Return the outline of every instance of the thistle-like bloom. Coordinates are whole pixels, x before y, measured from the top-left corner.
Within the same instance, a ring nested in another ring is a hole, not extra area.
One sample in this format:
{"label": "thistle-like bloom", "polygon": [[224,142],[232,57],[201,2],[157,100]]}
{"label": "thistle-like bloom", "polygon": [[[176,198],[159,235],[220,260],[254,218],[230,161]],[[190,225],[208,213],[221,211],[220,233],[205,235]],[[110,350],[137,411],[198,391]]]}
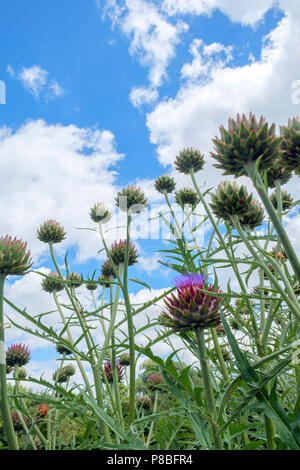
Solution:
{"label": "thistle-like bloom", "polygon": [[58,243],[62,242],[65,238],[66,234],[66,232],[64,232],[64,228],[55,220],[48,220],[41,225],[37,232],[37,238],[41,241],[47,243]]}
{"label": "thistle-like bloom", "polygon": [[42,287],[43,290],[49,293],[59,292],[60,291],[64,289],[64,285],[58,273],[56,272],[51,272],[48,276],[43,279],[41,283]]}
{"label": "thistle-like bloom", "polygon": [[116,205],[121,211],[128,212],[131,214],[136,213],[140,213],[146,208],[147,204],[147,199],[144,193],[141,189],[134,186],[130,186],[126,188],[123,188],[121,192],[118,192],[116,199],[115,197]]}
{"label": "thistle-like bloom", "polygon": [[203,169],[204,163],[204,156],[197,150],[193,148],[187,148],[182,150],[176,158],[175,163],[175,168],[180,172],[184,174],[189,174],[193,169],[194,173],[195,173]]}
{"label": "thistle-like bloom", "polygon": [[[72,350],[71,350],[66,346],[63,344],[57,344],[56,349],[59,354],[67,356],[72,354]],[[64,341],[68,343],[70,343],[69,342],[68,338],[64,338]]]}
{"label": "thistle-like bloom", "polygon": [[[267,184],[269,188],[275,188],[276,186],[276,181],[280,181],[280,185],[284,185],[291,179],[292,175],[292,170],[284,167],[282,166],[282,162],[278,161],[275,164],[267,170],[266,174]],[[263,179],[264,179],[264,173],[260,172]]]}
{"label": "thistle-like bloom", "polygon": [[90,291],[94,291],[97,290],[98,286],[98,284],[93,280],[88,280],[85,285],[86,289]]}
{"label": "thistle-like bloom", "polygon": [[[126,240],[121,240],[118,242],[114,242],[111,246],[110,250],[110,254],[114,264],[117,266],[125,263],[126,244],[127,244]],[[129,263],[128,261],[129,266],[131,266],[137,263],[138,255],[137,256],[137,251],[133,243],[131,241],[129,244],[129,259],[128,257]]]}
{"label": "thistle-like bloom", "polygon": [[[109,383],[112,383],[114,379],[113,375],[113,371],[111,362],[108,361],[104,366],[104,373]],[[124,369],[122,365],[117,362],[116,363],[116,367],[118,382],[121,382],[124,376]],[[104,378],[102,374],[102,381],[104,381]]]}
{"label": "thistle-like bloom", "polygon": [[130,364],[130,356],[128,352],[124,352],[118,357],[118,361],[121,366],[129,366]]}
{"label": "thistle-like bloom", "polygon": [[101,203],[97,203],[91,208],[90,212],[90,216],[93,221],[97,223],[102,223],[102,224],[106,223],[110,221],[112,217],[112,214],[110,210],[105,204]]}
{"label": "thistle-like bloom", "polygon": [[151,397],[147,394],[142,394],[137,398],[136,405],[137,409],[142,408],[148,411],[152,408],[152,402]]}
{"label": "thistle-like bloom", "polygon": [[67,275],[67,279],[69,282],[70,286],[74,288],[74,289],[79,287],[83,284],[83,280],[81,275],[79,273],[75,272],[72,272]]}
{"label": "thistle-like bloom", "polygon": [[280,131],[281,135],[283,138],[282,145],[283,153],[281,161],[282,165],[286,168],[292,171],[294,170],[296,174],[300,175],[300,117],[296,117],[298,118],[289,119],[287,126],[281,126]]}
{"label": "thistle-like bloom", "polygon": [[23,275],[29,270],[33,263],[32,264],[31,254],[30,250],[27,250],[27,244],[21,240],[13,239],[8,235],[0,238],[0,274],[5,276],[10,275]]}
{"label": "thistle-like bloom", "polygon": [[196,206],[200,201],[200,199],[197,193],[190,188],[184,188],[180,190],[175,192],[175,199],[177,204],[184,208],[185,205],[189,205],[195,208]]}
{"label": "thistle-like bloom", "polygon": [[102,278],[100,276],[99,281],[100,282],[104,282],[105,284],[105,281],[110,279],[111,278],[115,279],[115,274],[113,268],[109,259],[107,259],[103,264],[101,268],[101,272]]}
{"label": "thistle-like bloom", "polygon": [[44,404],[39,405],[37,409],[37,414],[36,412],[37,419],[40,419],[46,417],[49,411],[49,407],[48,405],[43,403]]}
{"label": "thistle-like bloom", "polygon": [[162,375],[159,373],[155,373],[150,375],[149,375],[147,379],[147,383],[150,390],[155,391],[153,390],[161,389],[161,387],[164,383],[164,381]]}
{"label": "thistle-like bloom", "polygon": [[216,137],[213,141],[215,146],[215,151],[210,155],[219,162],[213,166],[224,170],[224,175],[233,175],[237,177],[244,175],[247,176],[246,165],[250,163],[255,163],[260,157],[260,163],[259,168],[263,171],[273,166],[273,162],[278,160],[281,156],[281,138],[275,135],[275,124],[271,124],[270,128],[263,115],[257,123],[256,116],[251,113],[248,119],[244,114],[242,117],[238,114],[236,120],[230,118],[227,131],[223,125],[220,128],[221,139]]}
{"label": "thistle-like bloom", "polygon": [[30,352],[28,346],[24,346],[26,345],[19,343],[21,344],[14,344],[9,347],[8,348],[6,352],[6,364],[9,366],[13,367],[16,365],[20,367],[21,367],[27,364],[30,360]]}
{"label": "thistle-like bloom", "polygon": [[162,175],[155,180],[155,189],[162,194],[167,193],[172,193],[174,190],[176,186],[174,179],[169,175]]}
{"label": "thistle-like bloom", "polygon": [[[199,328],[217,327],[220,323],[220,307],[223,299],[219,295],[220,289],[206,283],[204,275],[189,273],[179,277],[175,281],[177,291],[176,295],[173,293],[164,300],[167,310],[163,312],[160,318],[160,323],[164,326],[169,327],[175,331],[179,332],[190,331]],[[207,290],[211,295],[203,293],[199,290]]]}
{"label": "thistle-like bloom", "polygon": [[58,369],[54,372],[53,377],[54,382],[59,383],[63,383],[68,381],[68,379],[76,373],[76,371],[75,367],[71,364],[68,365],[60,369]]}

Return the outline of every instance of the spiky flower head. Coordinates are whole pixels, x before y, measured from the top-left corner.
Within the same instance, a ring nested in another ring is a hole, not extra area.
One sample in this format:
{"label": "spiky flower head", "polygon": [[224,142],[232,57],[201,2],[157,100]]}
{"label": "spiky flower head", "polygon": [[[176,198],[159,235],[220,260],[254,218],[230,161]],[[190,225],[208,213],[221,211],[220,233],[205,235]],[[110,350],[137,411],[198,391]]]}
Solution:
{"label": "spiky flower head", "polygon": [[147,394],[143,394],[137,397],[136,405],[137,409],[142,408],[148,411],[152,408],[152,402],[151,397]]}
{"label": "spiky flower head", "polygon": [[79,287],[83,284],[83,280],[82,275],[76,272],[70,272],[72,273],[68,273],[66,280],[69,281],[69,285],[74,289]]}
{"label": "spiky flower head", "polygon": [[125,366],[129,366],[130,364],[130,356],[128,352],[124,352],[118,357],[118,361],[120,365]]}
{"label": "spiky flower head", "polygon": [[240,186],[238,183],[230,181],[222,181],[218,186],[215,193],[211,194],[211,198],[212,202],[210,205],[214,214],[219,218],[224,220],[228,222],[231,222],[230,216],[238,216],[239,218],[246,215],[248,211],[249,206],[253,199],[253,195],[251,193],[249,196],[247,189],[244,185]]}
{"label": "spiky flower head", "polygon": [[[127,244],[126,240],[121,240],[118,242],[114,242],[111,246],[110,251],[110,255],[112,259],[114,264],[117,266],[125,263],[126,245]],[[137,254],[137,250],[132,242],[130,242],[129,245],[129,255],[128,262],[129,266],[131,266],[137,263],[138,256]]]}
{"label": "spiky flower head", "polygon": [[[17,412],[12,412],[10,413],[13,426],[15,431],[19,431],[23,430],[23,426],[19,416]],[[26,425],[28,422],[28,420],[26,416],[24,415],[22,415],[23,420],[25,423]]]}
{"label": "spiky flower head", "polygon": [[278,262],[283,263],[288,259],[286,254],[284,250],[283,249],[278,247],[279,246],[274,246],[271,252],[271,254]]}
{"label": "spiky flower head", "polygon": [[176,186],[174,179],[174,178],[169,175],[162,175],[155,180],[155,189],[162,194],[167,193],[172,193],[174,190]]}
{"label": "spiky flower head", "polygon": [[149,375],[147,379],[147,382],[149,389],[153,391],[157,389],[161,389],[161,387],[164,383],[164,380],[161,374],[159,373],[155,373],[150,375]]}
{"label": "spiky flower head", "polygon": [[282,143],[283,154],[281,160],[284,167],[293,171],[300,176],[300,117],[295,117],[297,118],[289,119],[287,126],[280,126],[280,133],[283,138]]}
{"label": "spiky flower head", "polygon": [[86,289],[90,291],[94,291],[97,290],[98,286],[98,284],[93,280],[88,280],[85,284]]}
{"label": "spiky flower head", "polygon": [[100,276],[99,280],[101,283],[101,281],[105,283],[105,281],[110,279],[111,278],[115,279],[114,278],[116,277],[115,274],[113,267],[109,259],[107,259],[103,264],[101,268],[101,272],[102,278]]}
{"label": "spiky flower head", "polygon": [[[280,185],[284,185],[291,179],[292,175],[292,170],[282,166],[282,162],[278,161],[274,163],[272,167],[271,167],[267,170],[266,175],[267,186],[270,188],[275,188],[276,186],[276,181],[280,181]],[[264,180],[264,172],[260,171],[261,175]]]}
{"label": "spiky flower head", "polygon": [[[190,331],[199,328],[217,327],[220,323],[220,307],[223,299],[219,295],[220,289],[206,283],[204,275],[188,273],[179,277],[175,281],[177,291],[176,295],[173,293],[164,300],[167,310],[163,312],[160,318],[160,323],[164,326],[169,327],[178,332]],[[201,292],[201,290],[208,291],[211,295]]]}
{"label": "spiky flower head", "polygon": [[111,220],[112,216],[112,214],[109,208],[104,204],[99,202],[100,203],[96,203],[91,209],[90,212],[90,216],[92,220],[96,223],[103,223],[101,224],[107,223]]}
{"label": "spiky flower head", "polygon": [[[68,348],[65,344],[57,344],[56,349],[58,353],[59,354],[67,356],[72,354],[72,350]],[[68,338],[63,338],[66,343],[70,344]]]}
{"label": "spiky flower head", "polygon": [[51,272],[48,276],[43,279],[41,283],[42,287],[43,290],[49,293],[59,292],[60,291],[64,289],[64,285],[58,273],[56,272]]}
{"label": "spiky flower head", "polygon": [[176,158],[175,163],[175,168],[180,172],[184,174],[188,174],[192,171],[195,173],[203,169],[204,163],[204,156],[197,150],[193,148],[184,148],[179,154]]}
{"label": "spiky flower head", "polygon": [[237,177],[244,175],[247,176],[246,165],[250,163],[255,163],[260,157],[260,170],[265,170],[272,166],[274,161],[278,159],[281,155],[281,138],[275,135],[275,124],[271,124],[270,128],[263,115],[258,122],[255,115],[250,113],[248,119],[244,113],[242,117],[238,114],[236,120],[230,118],[227,131],[223,125],[220,128],[221,139],[216,137],[213,141],[215,146],[215,151],[210,154],[218,163],[213,166],[224,170],[224,175],[233,175]]}
{"label": "spiky flower head", "polygon": [[240,218],[239,222],[243,228],[247,227],[251,230],[259,226],[263,223],[264,217],[264,210],[262,206],[258,200],[254,199],[253,199],[250,204],[248,210],[246,214]]}
{"label": "spiky flower head", "polygon": [[64,383],[68,381],[68,379],[76,373],[76,371],[75,367],[71,364],[59,369],[58,369],[54,372],[53,377],[54,382],[59,383]]}
{"label": "spiky flower head", "polygon": [[19,343],[21,344],[14,344],[9,347],[8,348],[6,352],[6,364],[12,367],[17,366],[21,367],[27,364],[30,360],[30,352],[28,346],[24,346],[26,345]]}
{"label": "spiky flower head", "polygon": [[27,243],[20,240],[14,239],[8,235],[0,238],[0,275],[6,276],[9,275],[23,275],[31,268],[32,264],[31,254],[30,250],[27,250]]}
{"label": "spiky flower head", "polygon": [[71,364],[69,364],[64,367],[64,371],[68,378],[74,375],[75,375],[76,371],[75,367]]}
{"label": "spiky flower head", "polygon": [[[282,196],[282,209],[283,211],[287,211],[291,209],[293,206],[294,201],[293,200],[292,196],[287,192],[286,191],[282,191],[281,198]],[[276,191],[275,191],[271,194],[270,199],[275,209],[278,210],[278,201]]]}
{"label": "spiky flower head", "polygon": [[195,208],[200,201],[200,199],[197,193],[190,188],[184,188],[175,192],[175,199],[177,204],[184,208],[185,205],[189,205]]}
{"label": "spiky flower head", "polygon": [[38,406],[36,414],[37,419],[39,419],[43,418],[47,416],[49,411],[49,406],[47,404],[43,403]]}
{"label": "spiky flower head", "polygon": [[[26,379],[27,375],[27,372],[25,368],[24,367],[20,367],[18,368],[17,377],[21,379]],[[14,379],[16,376],[14,372],[14,374]]]}
{"label": "spiky flower head", "polygon": [[41,225],[37,232],[37,238],[41,241],[47,243],[58,243],[62,242],[65,238],[66,234],[66,232],[64,232],[64,228],[55,220],[48,220]]}
{"label": "spiky flower head", "polygon": [[[114,379],[113,374],[113,370],[112,365],[110,361],[108,361],[104,366],[104,373],[106,378],[109,383],[112,383]],[[122,365],[117,362],[116,361],[116,366],[117,376],[118,382],[121,382],[124,376],[124,369]],[[104,378],[102,374],[102,381],[104,381]]]}
{"label": "spiky flower head", "polygon": [[146,208],[147,204],[147,199],[143,191],[139,188],[135,186],[130,186],[121,190],[123,191],[118,192],[117,197],[115,198],[116,206],[122,211],[130,213],[128,214],[140,213]]}

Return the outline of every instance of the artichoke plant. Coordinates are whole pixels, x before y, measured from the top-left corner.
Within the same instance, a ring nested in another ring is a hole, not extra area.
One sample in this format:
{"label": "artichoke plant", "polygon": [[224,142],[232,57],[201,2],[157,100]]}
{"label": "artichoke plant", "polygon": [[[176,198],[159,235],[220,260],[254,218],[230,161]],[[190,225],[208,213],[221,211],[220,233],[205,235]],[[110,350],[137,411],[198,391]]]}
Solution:
{"label": "artichoke plant", "polygon": [[[117,266],[125,263],[126,244],[127,244],[126,240],[121,240],[118,242],[114,242],[111,246],[110,250],[110,255],[112,259],[114,264]],[[129,266],[131,266],[137,263],[138,255],[137,256],[137,251],[133,243],[131,241],[129,244],[129,263],[128,261]]]}
{"label": "artichoke plant", "polygon": [[58,273],[56,272],[51,272],[48,276],[43,279],[41,283],[42,287],[43,290],[49,293],[59,292],[60,291],[64,289],[64,285]]}
{"label": "artichoke plant", "polygon": [[97,223],[106,223],[110,221],[112,217],[112,214],[110,210],[105,204],[101,203],[97,203],[91,208],[90,212],[90,216],[93,221]]}
{"label": "artichoke plant", "polygon": [[163,194],[166,193],[172,193],[174,190],[176,186],[174,179],[169,175],[162,175],[155,180],[155,189],[159,192]]}
{"label": "artichoke plant", "polygon": [[17,366],[21,367],[27,364],[30,360],[30,352],[28,346],[24,346],[26,345],[19,343],[21,344],[13,344],[9,347],[8,348],[6,352],[6,364],[11,367]]}
{"label": "artichoke plant", "polygon": [[199,151],[193,148],[187,148],[182,150],[176,158],[175,163],[175,168],[180,172],[184,174],[188,174],[192,171],[195,173],[203,169],[204,163],[205,165],[204,157]]}
{"label": "artichoke plant", "polygon": [[23,275],[30,269],[32,265],[31,254],[30,250],[27,250],[27,243],[7,235],[0,238],[0,275],[5,277],[8,275]]}
{"label": "artichoke plant", "polygon": [[41,241],[45,243],[53,243],[53,244],[62,242],[65,238],[66,234],[63,227],[55,220],[48,220],[41,225],[37,232],[37,238]]}
{"label": "artichoke plant", "polygon": [[118,206],[120,210],[130,213],[139,213],[145,209],[147,204],[147,199],[144,193],[141,189],[134,186],[130,186],[126,188],[123,188],[122,191],[117,193],[117,197],[115,199],[117,208]]}

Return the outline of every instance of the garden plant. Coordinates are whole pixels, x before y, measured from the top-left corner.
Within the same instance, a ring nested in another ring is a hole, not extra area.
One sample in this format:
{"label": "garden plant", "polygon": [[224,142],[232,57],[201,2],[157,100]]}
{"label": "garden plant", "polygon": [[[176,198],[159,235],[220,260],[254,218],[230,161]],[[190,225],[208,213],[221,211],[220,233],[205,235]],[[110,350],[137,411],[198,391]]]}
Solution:
{"label": "garden plant", "polygon": [[[206,157],[194,148],[184,148],[174,159],[175,170],[189,177],[190,186],[178,190],[172,175],[159,176],[154,188],[164,196],[167,209],[158,216],[171,232],[168,248],[160,249],[161,264],[173,270],[173,285],[161,295],[138,305],[132,302],[130,287],[133,282],[150,289],[141,279],[131,279],[130,269],[140,260],[131,230],[133,220],[147,208],[147,196],[139,187],[129,186],[116,194],[116,207],[126,215],[126,239],[107,244],[106,235],[112,220],[111,210],[99,201],[90,210],[90,218],[99,237],[99,248],[105,251],[106,260],[87,278],[71,269],[66,255],[64,267],[57,259],[56,247],[68,236],[60,222],[48,219],[37,230],[37,237],[50,252],[53,270],[47,275],[34,269],[30,251],[25,242],[9,234],[0,237],[0,388],[1,406],[0,441],[2,449],[23,450],[91,449],[181,450],[300,450],[300,262],[285,229],[285,216],[299,210],[299,201],[294,201],[284,187],[293,175],[300,176],[300,118],[293,118],[276,133],[276,127],[250,113],[230,119],[227,127],[220,126],[220,135],[213,140],[214,151]],[[59,313],[61,321],[55,328],[47,326],[46,318],[51,312],[32,312],[30,304],[23,310],[5,296],[5,282],[9,276],[24,276],[33,271],[41,280],[41,288],[53,299],[53,310]],[[56,346],[58,366],[52,381],[27,375],[26,366],[30,360],[30,350],[26,344],[5,344],[5,333],[10,324]],[[228,178],[214,188],[204,187],[201,174],[207,158]],[[177,335],[194,361],[187,363],[173,341]],[[136,337],[154,329],[155,335],[143,347],[136,341]],[[172,354],[158,356],[152,349],[159,344],[171,347]],[[85,288],[91,308],[87,309],[76,293]],[[229,268],[233,275],[226,286],[220,280],[223,270]],[[205,225],[206,237],[202,247],[197,243],[197,233]],[[162,312],[150,320],[146,311],[154,305]],[[198,225],[193,226],[192,218],[200,209],[204,212]],[[253,192],[237,182],[240,176],[246,177]],[[178,219],[175,205],[182,209],[185,217]],[[104,341],[97,341],[99,327]],[[82,380],[71,379],[77,371]],[[143,319],[141,327],[136,318]]]}

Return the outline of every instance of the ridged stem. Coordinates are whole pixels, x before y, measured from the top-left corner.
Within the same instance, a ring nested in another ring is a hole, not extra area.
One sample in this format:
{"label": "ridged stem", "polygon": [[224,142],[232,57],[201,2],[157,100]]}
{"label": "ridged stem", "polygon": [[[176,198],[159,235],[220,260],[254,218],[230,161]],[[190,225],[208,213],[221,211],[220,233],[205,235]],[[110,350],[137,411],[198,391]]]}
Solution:
{"label": "ridged stem", "polygon": [[2,275],[0,277],[0,406],[5,434],[7,439],[8,445],[11,450],[19,450],[18,440],[14,430],[13,423],[11,418],[8,400],[7,384],[6,379],[6,370],[5,347],[5,338],[4,321],[3,300],[5,277],[6,276]]}

